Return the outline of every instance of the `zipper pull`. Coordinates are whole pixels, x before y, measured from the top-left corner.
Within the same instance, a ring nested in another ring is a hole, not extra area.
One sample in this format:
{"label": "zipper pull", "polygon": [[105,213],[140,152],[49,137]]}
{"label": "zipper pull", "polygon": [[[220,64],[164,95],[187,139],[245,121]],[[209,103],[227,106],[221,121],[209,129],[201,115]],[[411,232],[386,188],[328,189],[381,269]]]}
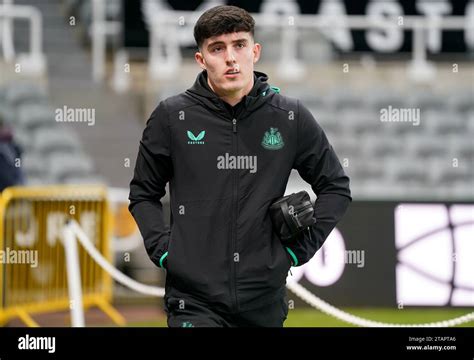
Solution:
{"label": "zipper pull", "polygon": [[237,133],[237,121],[235,118],[232,120],[233,128],[233,132],[236,133]]}

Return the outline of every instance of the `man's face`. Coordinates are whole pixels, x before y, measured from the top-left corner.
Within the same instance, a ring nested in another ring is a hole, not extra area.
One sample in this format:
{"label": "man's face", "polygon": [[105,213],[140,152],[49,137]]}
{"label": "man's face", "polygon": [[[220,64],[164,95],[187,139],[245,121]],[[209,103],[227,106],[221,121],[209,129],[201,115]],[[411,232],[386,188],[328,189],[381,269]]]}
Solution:
{"label": "man's face", "polygon": [[209,85],[219,96],[237,94],[242,91],[248,93],[251,89],[253,82],[253,78],[254,64],[259,60],[261,47],[259,43],[255,43],[250,33],[246,32],[233,32],[235,33],[224,34],[206,39],[203,44],[199,52],[195,53],[195,58],[201,68],[207,70]]}

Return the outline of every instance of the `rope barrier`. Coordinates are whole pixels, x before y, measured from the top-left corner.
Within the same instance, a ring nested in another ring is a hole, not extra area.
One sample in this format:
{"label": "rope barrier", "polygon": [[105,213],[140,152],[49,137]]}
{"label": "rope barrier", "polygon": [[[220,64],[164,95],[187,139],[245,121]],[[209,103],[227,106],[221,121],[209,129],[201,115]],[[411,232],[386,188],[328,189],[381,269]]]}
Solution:
{"label": "rope barrier", "polygon": [[[429,323],[415,324],[403,324],[379,322],[362,318],[343,311],[329,304],[313,294],[301,285],[297,283],[288,283],[287,288],[311,306],[318,309],[324,313],[343,321],[351,324],[363,327],[450,327],[462,324],[474,320],[474,312],[455,318],[448,320]],[[76,235],[78,239],[85,249],[97,263],[117,281],[135,291],[148,295],[163,297],[166,289],[142,284],[132,279],[121,272],[107,261],[88,238],[86,234],[75,220],[71,220],[68,225]]]}

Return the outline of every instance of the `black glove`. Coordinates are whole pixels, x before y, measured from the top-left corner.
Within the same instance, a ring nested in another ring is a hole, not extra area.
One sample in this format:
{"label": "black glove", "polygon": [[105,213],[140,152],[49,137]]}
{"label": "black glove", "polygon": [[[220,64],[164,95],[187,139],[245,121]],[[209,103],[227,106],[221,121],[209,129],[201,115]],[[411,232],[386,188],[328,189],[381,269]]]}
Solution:
{"label": "black glove", "polygon": [[287,245],[295,242],[301,233],[316,223],[316,219],[314,217],[314,209],[309,194],[305,191],[300,191],[300,192],[285,196],[277,200],[272,204],[270,206],[270,215],[274,229],[279,236],[283,244]]}

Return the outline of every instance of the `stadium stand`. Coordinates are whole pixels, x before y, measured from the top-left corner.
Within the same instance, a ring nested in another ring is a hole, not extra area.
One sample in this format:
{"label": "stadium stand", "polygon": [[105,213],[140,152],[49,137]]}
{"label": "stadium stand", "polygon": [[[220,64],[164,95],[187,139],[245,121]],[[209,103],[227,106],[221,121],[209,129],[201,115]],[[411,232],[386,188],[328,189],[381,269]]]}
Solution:
{"label": "stadium stand", "polygon": [[27,184],[52,184],[65,183],[69,177],[81,179],[83,183],[104,182],[96,174],[90,157],[85,154],[80,140],[75,132],[69,129],[61,128],[61,124],[55,121],[55,115],[54,110],[49,103],[45,90],[32,83],[21,83],[6,85],[1,91],[4,95],[0,104],[1,113],[8,114],[7,118],[14,131],[15,139],[23,150],[23,164]]}

